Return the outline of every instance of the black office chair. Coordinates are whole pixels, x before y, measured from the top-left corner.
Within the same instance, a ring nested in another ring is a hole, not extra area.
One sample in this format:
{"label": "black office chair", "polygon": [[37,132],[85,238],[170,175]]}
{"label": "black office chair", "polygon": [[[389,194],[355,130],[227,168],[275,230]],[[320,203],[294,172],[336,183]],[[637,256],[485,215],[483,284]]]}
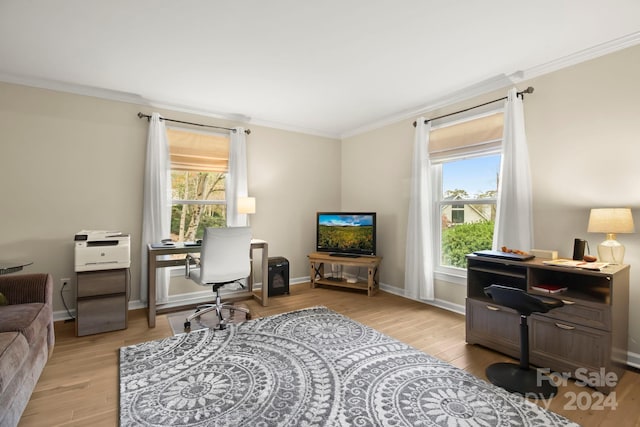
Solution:
{"label": "black office chair", "polygon": [[[203,286],[211,286],[216,295],[215,303],[198,306],[196,312],[187,317],[184,324],[185,331],[189,331],[191,327],[191,321],[211,311],[215,311],[218,318],[218,329],[225,329],[227,324],[232,318],[235,311],[244,312],[247,319],[251,317],[248,309],[221,302],[220,288],[229,284],[238,283],[249,276],[251,271],[250,249],[251,243],[251,229],[247,227],[208,228],[204,230],[201,253],[199,259],[189,256],[186,260],[186,277]],[[223,318],[223,309],[229,310],[230,314],[229,318]],[[197,268],[191,267],[195,261]]]}
{"label": "black office chair", "polygon": [[538,373],[536,369],[531,369],[529,363],[529,339],[527,319],[533,312],[545,313],[552,309],[565,305],[561,300],[543,296],[531,295],[520,289],[494,284],[484,288],[485,294],[492,298],[495,303],[516,310],[520,315],[520,364],[506,363],[496,363],[489,366],[486,370],[486,375],[490,382],[511,392],[519,393],[526,397],[538,398],[551,397],[557,394],[557,388],[550,378]]}

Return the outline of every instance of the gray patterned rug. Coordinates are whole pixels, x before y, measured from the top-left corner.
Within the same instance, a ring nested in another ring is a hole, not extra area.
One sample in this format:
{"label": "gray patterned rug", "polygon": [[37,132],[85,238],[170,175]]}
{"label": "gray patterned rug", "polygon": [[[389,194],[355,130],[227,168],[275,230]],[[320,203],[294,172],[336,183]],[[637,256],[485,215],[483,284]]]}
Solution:
{"label": "gray patterned rug", "polygon": [[577,425],[518,396],[507,392],[446,363],[324,307],[315,307],[232,325],[224,332],[206,329],[120,349],[120,426],[452,426],[552,426]]}

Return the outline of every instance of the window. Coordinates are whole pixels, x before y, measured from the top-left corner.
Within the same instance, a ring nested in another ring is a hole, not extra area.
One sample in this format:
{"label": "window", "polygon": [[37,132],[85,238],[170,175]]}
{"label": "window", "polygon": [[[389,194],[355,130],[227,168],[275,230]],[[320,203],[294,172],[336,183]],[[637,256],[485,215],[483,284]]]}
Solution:
{"label": "window", "polygon": [[494,114],[439,127],[431,131],[430,140],[430,153],[435,190],[434,211],[440,220],[434,222],[433,236],[438,236],[435,251],[437,257],[436,270],[442,273],[452,273],[459,276],[466,267],[466,255],[478,250],[491,249],[495,219],[501,157],[502,113]]}
{"label": "window", "polygon": [[455,205],[451,205],[451,222],[454,224],[459,224],[464,223],[464,213],[465,205],[461,204],[453,204]]}
{"label": "window", "polygon": [[170,153],[171,167],[172,208],[171,223],[171,236],[174,241],[194,241],[203,237],[204,227],[226,227],[225,179],[228,168],[229,144],[229,136],[222,134],[199,132],[183,129],[169,128],[167,132]]}

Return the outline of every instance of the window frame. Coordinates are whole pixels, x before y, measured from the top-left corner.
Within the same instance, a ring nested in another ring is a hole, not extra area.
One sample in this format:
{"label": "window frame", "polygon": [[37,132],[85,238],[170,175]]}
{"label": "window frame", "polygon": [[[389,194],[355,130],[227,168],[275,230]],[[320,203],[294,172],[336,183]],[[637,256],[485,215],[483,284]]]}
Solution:
{"label": "window frame", "polygon": [[[445,201],[443,195],[442,186],[443,182],[442,173],[442,165],[449,162],[481,157],[496,155],[503,156],[502,137],[498,140],[477,144],[471,144],[463,148],[457,147],[453,149],[430,154],[430,168],[429,172],[433,183],[432,217],[433,221],[432,235],[438,238],[432,240],[432,252],[435,260],[434,265],[434,279],[440,280],[463,286],[467,286],[467,269],[441,265],[442,253],[442,234],[441,215],[442,207],[446,205],[463,204],[495,204],[497,209],[498,197],[482,199],[460,199]],[[481,118],[490,115],[502,112],[504,108],[499,108],[475,115],[471,115],[460,119],[442,122],[432,127],[432,131],[437,129],[455,125],[464,122]]]}
{"label": "window frame", "polygon": [[[179,205],[201,205],[205,206],[216,205],[223,205],[225,208],[225,220],[226,222],[227,200],[227,181],[229,172],[227,167],[226,172],[217,172],[225,174],[224,200],[207,200],[181,199],[175,199],[172,197],[170,201],[172,211],[174,206]],[[230,136],[228,133],[204,130],[198,130],[180,126],[169,126],[166,128],[184,132],[207,135],[218,137],[223,137],[230,141]],[[174,171],[170,161],[170,168],[169,170],[170,176]],[[173,179],[170,180],[172,194],[173,196]],[[199,171],[202,172],[212,172],[210,171]],[[173,214],[170,219],[173,221]],[[180,172],[180,169],[175,171]]]}

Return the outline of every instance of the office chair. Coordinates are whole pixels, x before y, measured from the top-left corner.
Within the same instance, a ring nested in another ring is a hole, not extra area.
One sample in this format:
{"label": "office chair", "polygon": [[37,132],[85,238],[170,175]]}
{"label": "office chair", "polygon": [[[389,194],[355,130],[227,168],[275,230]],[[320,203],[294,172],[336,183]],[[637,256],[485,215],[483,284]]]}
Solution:
{"label": "office chair", "polygon": [[514,309],[520,314],[520,364],[506,363],[496,363],[489,366],[486,370],[486,375],[490,382],[511,392],[518,393],[526,397],[538,398],[551,397],[557,394],[557,388],[549,378],[539,374],[536,369],[531,369],[529,363],[529,339],[527,319],[534,312],[544,313],[564,305],[561,300],[543,296],[531,295],[520,289],[493,284],[484,288],[485,294],[491,298],[497,304]]}
{"label": "office chair", "polygon": [[[188,255],[186,261],[186,277],[203,286],[211,286],[216,295],[215,303],[197,306],[196,312],[187,317],[184,326],[186,332],[190,330],[192,320],[212,311],[216,312],[219,322],[217,329],[225,329],[229,319],[223,318],[222,309],[229,309],[231,319],[235,311],[242,311],[250,318],[250,310],[221,302],[220,288],[228,284],[237,283],[249,276],[251,272],[250,247],[251,243],[251,229],[247,227],[228,227],[226,228],[205,228],[202,243],[200,258]],[[193,262],[200,267],[191,268]]]}

